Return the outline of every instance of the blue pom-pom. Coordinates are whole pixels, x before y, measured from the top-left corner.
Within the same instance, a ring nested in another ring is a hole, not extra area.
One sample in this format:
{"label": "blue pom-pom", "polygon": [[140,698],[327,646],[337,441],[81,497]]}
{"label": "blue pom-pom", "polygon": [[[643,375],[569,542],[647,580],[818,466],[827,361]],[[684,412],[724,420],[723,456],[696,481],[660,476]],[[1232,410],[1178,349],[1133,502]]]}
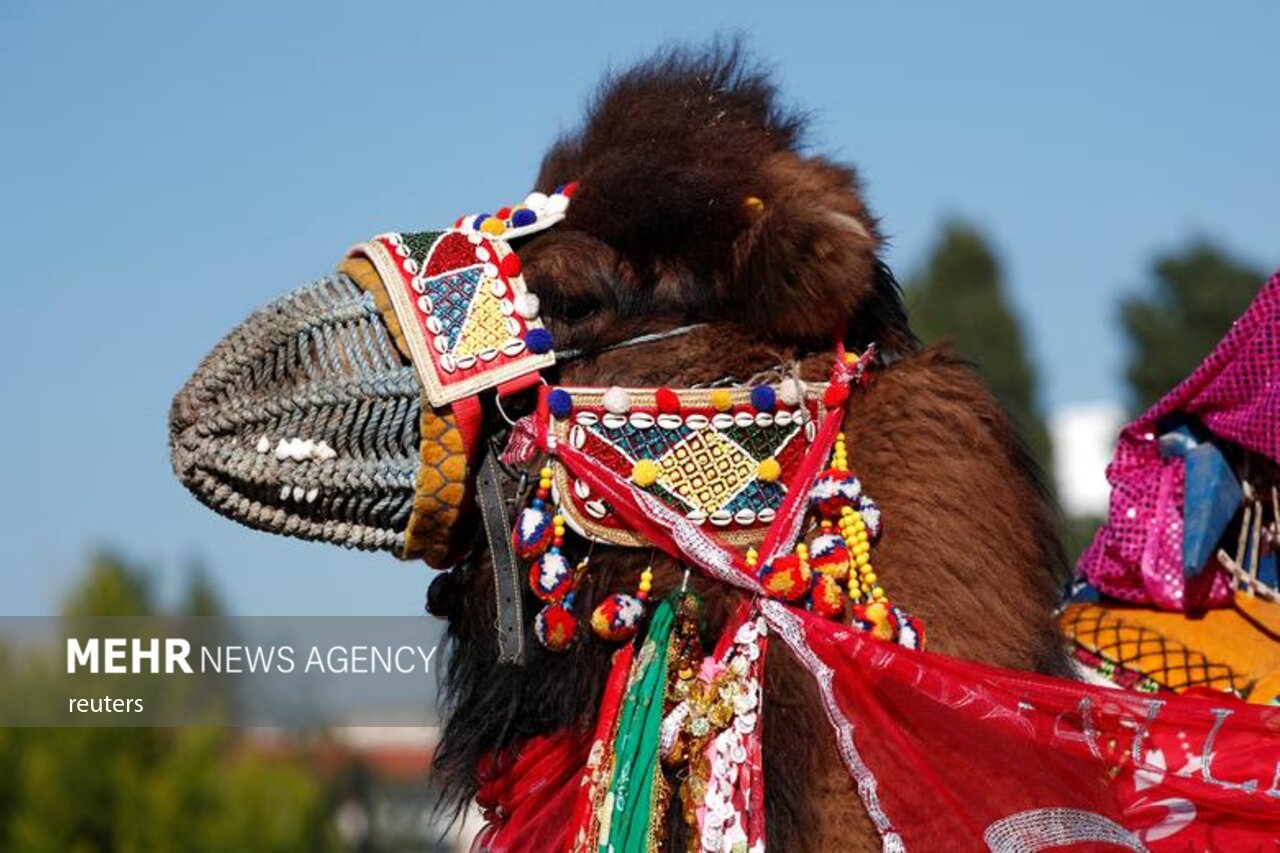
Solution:
{"label": "blue pom-pom", "polygon": [[553,416],[560,418],[566,417],[571,413],[573,406],[572,398],[570,393],[562,389],[557,388],[550,391],[547,398],[548,408]]}
{"label": "blue pom-pom", "polygon": [[532,209],[524,208],[514,212],[511,217],[511,223],[513,227],[523,227],[535,223],[537,219],[536,213]]}
{"label": "blue pom-pom", "polygon": [[480,230],[481,224],[489,217],[489,213],[482,213],[475,216],[472,222],[472,226],[473,230]]}
{"label": "blue pom-pom", "polygon": [[773,387],[768,385],[762,385],[752,389],[750,397],[753,407],[759,411],[764,412],[772,410],[776,402],[776,393]]}
{"label": "blue pom-pom", "polygon": [[525,343],[529,350],[536,354],[542,354],[548,352],[552,349],[553,343],[552,337],[546,329],[540,328],[529,329],[525,336]]}

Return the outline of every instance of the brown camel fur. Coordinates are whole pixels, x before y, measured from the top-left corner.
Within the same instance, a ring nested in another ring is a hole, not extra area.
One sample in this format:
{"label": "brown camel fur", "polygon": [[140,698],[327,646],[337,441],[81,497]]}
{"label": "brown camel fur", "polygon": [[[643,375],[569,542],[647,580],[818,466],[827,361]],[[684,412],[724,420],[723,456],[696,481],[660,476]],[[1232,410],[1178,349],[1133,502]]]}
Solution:
{"label": "brown camel fur", "polygon": [[[608,81],[581,131],[562,140],[547,154],[535,187],[544,191],[574,179],[580,184],[565,223],[515,245],[558,347],[592,347],[695,321],[709,324],[686,336],[579,360],[560,368],[558,382],[578,385],[685,386],[729,376],[741,381],[795,357],[814,379],[823,375],[833,335],[842,328],[850,348],[875,343],[886,357],[869,387],[852,396],[846,421],[850,462],[882,510],[887,530],[875,554],[877,571],[893,599],[926,622],[930,649],[1006,667],[1062,672],[1063,664],[1050,613],[1065,568],[1052,503],[1014,427],[968,366],[945,348],[920,349],[908,326],[897,285],[877,255],[882,242],[854,172],[801,148],[802,121],[778,107],[769,80],[743,63],[734,49],[703,54],[669,53]],[[589,636],[561,655],[536,647],[526,666],[497,665],[491,571],[483,554],[467,569],[453,572],[439,598],[450,611],[451,659],[446,692],[448,719],[436,767],[457,802],[475,792],[474,768],[480,755],[565,726],[590,726],[612,648]],[[781,851],[879,848],[839,756],[811,679],[780,643],[769,651],[763,710],[768,843]],[[579,598],[585,613],[608,592],[633,589],[650,553],[597,546]],[[695,576],[692,584],[708,600],[708,647],[740,593]],[[661,557],[655,564],[654,597],[679,584],[683,568]],[[673,838],[684,838],[678,808],[671,808]]]}

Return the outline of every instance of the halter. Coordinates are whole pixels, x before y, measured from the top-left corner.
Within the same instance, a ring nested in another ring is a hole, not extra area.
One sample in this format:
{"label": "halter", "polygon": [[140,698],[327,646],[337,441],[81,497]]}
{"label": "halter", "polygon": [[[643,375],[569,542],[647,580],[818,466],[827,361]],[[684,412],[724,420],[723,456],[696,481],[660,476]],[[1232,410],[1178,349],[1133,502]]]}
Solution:
{"label": "halter", "polygon": [[[870,565],[869,551],[880,530],[879,511],[849,467],[840,428],[852,387],[868,379],[876,348],[855,357],[835,341],[831,374],[825,383],[801,382],[798,377],[737,388],[578,388],[549,386],[542,374],[557,364],[679,337],[704,326],[694,323],[601,346],[555,352],[551,335],[541,323],[539,301],[525,286],[520,258],[507,241],[547,229],[563,219],[577,187],[572,182],[547,195],[532,193],[521,205],[459,218],[447,232],[384,233],[350,252],[371,262],[382,280],[396,325],[433,409],[451,408],[469,458],[476,460],[476,494],[494,567],[501,662],[524,661],[521,562],[528,565],[529,588],[545,603],[535,621],[535,632],[549,649],[563,649],[576,638],[573,593],[588,564],[571,562],[564,546],[568,528],[590,542],[661,549],[682,563],[758,597],[772,597],[843,619],[847,592],[855,621],[887,638],[919,645],[920,625],[889,603]],[[481,394],[492,390],[498,399],[539,386],[537,412],[514,424],[501,462],[528,466],[539,453],[546,457],[532,502],[512,519],[495,450],[481,441]],[[648,580],[634,595],[614,594],[590,618],[597,636],[614,641],[631,637],[645,614]]]}

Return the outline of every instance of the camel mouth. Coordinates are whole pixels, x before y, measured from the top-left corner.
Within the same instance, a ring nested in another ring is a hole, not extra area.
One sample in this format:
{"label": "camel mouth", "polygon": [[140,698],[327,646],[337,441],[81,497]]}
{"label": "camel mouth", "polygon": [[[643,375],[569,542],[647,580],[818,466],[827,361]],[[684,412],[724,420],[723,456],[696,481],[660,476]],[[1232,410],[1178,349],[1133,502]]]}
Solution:
{"label": "camel mouth", "polygon": [[254,312],[215,346],[173,399],[169,420],[169,449],[173,469],[180,482],[201,502],[230,519],[257,529],[366,550],[402,551],[414,497],[419,465],[420,395],[415,375],[396,350],[373,299],[344,274],[339,273],[298,289]]}

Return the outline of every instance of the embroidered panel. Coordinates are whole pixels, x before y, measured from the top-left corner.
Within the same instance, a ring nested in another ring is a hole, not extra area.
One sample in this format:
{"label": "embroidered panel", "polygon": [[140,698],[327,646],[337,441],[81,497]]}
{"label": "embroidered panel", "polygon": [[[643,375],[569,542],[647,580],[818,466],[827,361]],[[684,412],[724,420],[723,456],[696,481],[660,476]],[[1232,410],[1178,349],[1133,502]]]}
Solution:
{"label": "embroidered panel", "polygon": [[409,346],[415,367],[432,406],[439,407],[553,364],[550,337],[537,318],[536,303],[526,292],[518,257],[504,240],[476,231],[451,230],[431,232],[383,234],[351,251],[368,257],[377,268]]}
{"label": "embroidered panel", "polygon": [[[750,389],[679,391],[679,410],[661,411],[654,390],[625,390],[625,411],[601,389],[556,389],[552,395],[566,394],[572,405],[565,411],[563,395],[551,409],[561,408],[558,415],[543,409],[557,442],[566,442],[590,455],[619,476],[632,481],[671,508],[734,546],[757,545],[782,503],[806,451],[815,436],[822,386],[804,386],[804,399],[790,404],[779,400],[762,410],[753,405]],[[555,466],[556,499],[570,526],[585,536],[601,541],[636,547],[645,544],[584,481],[574,477],[565,466]]]}

